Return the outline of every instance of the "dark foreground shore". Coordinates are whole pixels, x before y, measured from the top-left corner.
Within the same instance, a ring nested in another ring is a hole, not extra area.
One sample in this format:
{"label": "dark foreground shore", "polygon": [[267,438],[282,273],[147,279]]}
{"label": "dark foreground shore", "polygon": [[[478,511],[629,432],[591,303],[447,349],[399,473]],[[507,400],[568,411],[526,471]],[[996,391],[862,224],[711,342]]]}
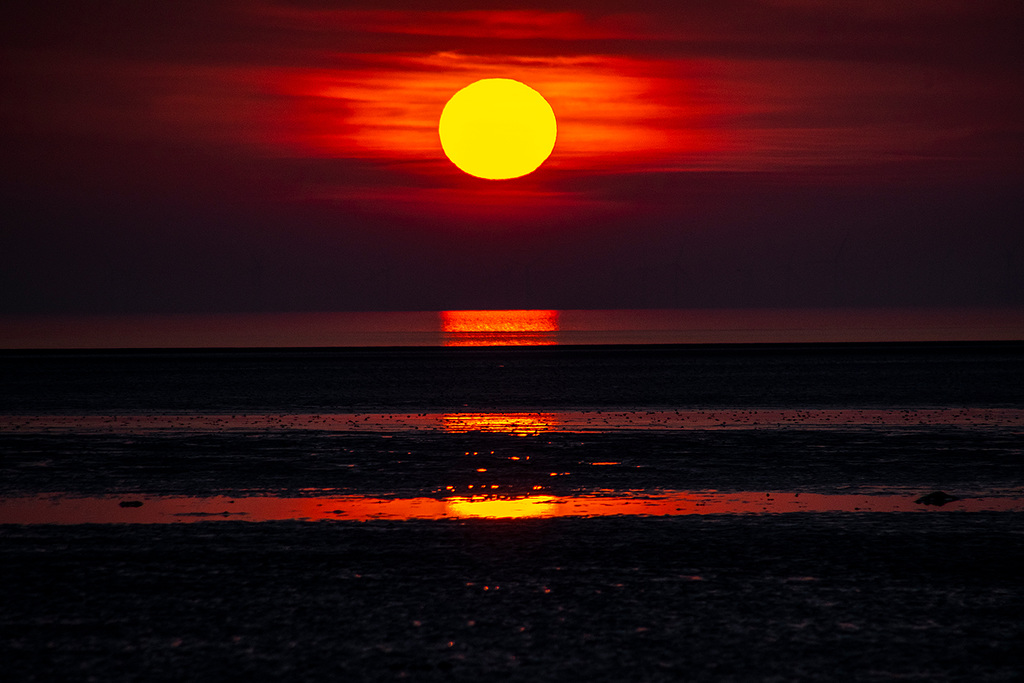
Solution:
{"label": "dark foreground shore", "polygon": [[932,512],[897,514],[822,514],[381,522],[268,523],[218,522],[183,525],[0,526],[1,659],[6,680],[360,680],[673,681],[863,680],[984,681],[1020,680],[1024,637],[1024,529],[1017,514]]}

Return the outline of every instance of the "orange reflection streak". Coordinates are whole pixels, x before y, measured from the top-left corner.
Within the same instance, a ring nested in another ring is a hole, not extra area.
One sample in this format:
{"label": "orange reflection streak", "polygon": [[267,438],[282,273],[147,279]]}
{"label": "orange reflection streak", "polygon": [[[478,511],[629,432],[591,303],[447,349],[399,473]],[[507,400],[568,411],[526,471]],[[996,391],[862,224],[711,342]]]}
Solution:
{"label": "orange reflection streak", "polygon": [[30,432],[67,433],[72,432],[137,434],[162,433],[181,430],[210,432],[307,430],[312,429],[330,432],[393,432],[443,429],[450,431],[506,431],[503,425],[515,429],[572,433],[589,433],[624,430],[664,431],[696,429],[708,430],[751,429],[834,429],[855,426],[910,427],[920,425],[958,426],[971,428],[992,427],[1021,427],[1024,423],[1024,408],[804,409],[746,408],[711,408],[678,410],[562,410],[540,413],[357,413],[317,414],[277,413],[255,414],[188,414],[88,415],[0,415],[0,433],[23,433]]}
{"label": "orange reflection streak", "polygon": [[[782,514],[800,512],[924,512],[936,510],[960,512],[1002,511],[1024,512],[1024,500],[1016,490],[997,495],[962,498],[939,508],[913,502],[928,490],[906,491],[895,493],[828,494],[763,491],[720,492],[712,491],[667,491],[651,496],[615,494],[562,497],[543,495],[521,497],[381,498],[360,496],[294,497],[257,496],[230,498],[222,496],[200,497],[169,496],[67,497],[56,494],[0,499],[0,524],[167,523],[226,520],[258,522],[280,520],[342,520],[351,521],[471,518],[594,517],[615,515],[664,516],[715,514]],[[142,505],[121,506],[124,501],[134,501]]]}
{"label": "orange reflection streak", "polygon": [[524,498],[459,497],[447,499],[446,513],[452,517],[509,518],[545,517],[555,516],[557,512],[555,506],[558,500],[555,496],[533,496]]}
{"label": "orange reflection streak", "polygon": [[444,431],[451,433],[465,433],[474,431],[504,433],[519,436],[533,435],[545,432],[555,431],[559,423],[555,414],[551,413],[451,413],[442,415],[442,427]]}
{"label": "orange reflection streak", "polygon": [[444,346],[518,346],[551,345],[558,343],[556,335],[559,328],[559,310],[486,310],[482,311],[441,311],[443,342]]}

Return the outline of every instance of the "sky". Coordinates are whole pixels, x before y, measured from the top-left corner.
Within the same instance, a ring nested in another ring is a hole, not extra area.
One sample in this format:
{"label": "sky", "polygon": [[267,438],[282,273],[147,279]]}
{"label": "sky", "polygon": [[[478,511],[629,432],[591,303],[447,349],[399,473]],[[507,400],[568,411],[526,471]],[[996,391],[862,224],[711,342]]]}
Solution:
{"label": "sky", "polygon": [[[21,2],[0,8],[0,174],[0,314],[98,315],[482,309],[1024,307],[1024,3],[987,0],[720,0],[421,3],[232,0]],[[463,174],[444,157],[436,129],[442,107],[456,90],[487,76],[519,79],[545,96],[557,117],[558,135],[552,156],[524,178],[492,182]]]}

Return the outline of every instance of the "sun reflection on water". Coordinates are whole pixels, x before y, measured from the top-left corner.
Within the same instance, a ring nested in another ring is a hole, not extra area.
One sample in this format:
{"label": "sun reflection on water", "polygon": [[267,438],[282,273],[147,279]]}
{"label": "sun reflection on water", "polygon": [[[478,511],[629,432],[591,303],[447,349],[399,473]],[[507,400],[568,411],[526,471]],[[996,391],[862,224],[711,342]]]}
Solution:
{"label": "sun reflection on water", "polygon": [[532,346],[556,344],[559,327],[559,310],[482,310],[478,311],[441,311],[443,342],[444,346]]}
{"label": "sun reflection on water", "polygon": [[623,491],[594,491],[584,495],[559,496],[537,493],[512,498],[492,495],[399,498],[336,494],[298,497],[260,495],[236,497],[218,496],[79,496],[51,493],[0,499],[0,524],[181,523],[220,520],[271,521],[275,520],[340,521],[403,520],[432,520],[470,518],[502,519],[572,517],[600,517],[616,515],[665,516],[737,514],[753,515],[821,512],[916,512],[921,514],[940,509],[963,512],[1024,512],[1024,500],[1016,489],[960,498],[940,507],[918,503],[925,489],[913,490],[897,488],[885,491],[842,494],[787,491],[661,491],[651,496]]}
{"label": "sun reflection on water", "polygon": [[549,413],[495,413],[449,413],[442,415],[442,427],[445,432],[452,433],[482,432],[503,433],[518,436],[528,436],[555,430],[558,425],[557,415]]}
{"label": "sun reflection on water", "polygon": [[504,518],[547,517],[553,516],[558,499],[553,496],[531,496],[523,498],[493,498],[481,496],[474,497],[454,497],[446,499],[446,513],[453,517]]}

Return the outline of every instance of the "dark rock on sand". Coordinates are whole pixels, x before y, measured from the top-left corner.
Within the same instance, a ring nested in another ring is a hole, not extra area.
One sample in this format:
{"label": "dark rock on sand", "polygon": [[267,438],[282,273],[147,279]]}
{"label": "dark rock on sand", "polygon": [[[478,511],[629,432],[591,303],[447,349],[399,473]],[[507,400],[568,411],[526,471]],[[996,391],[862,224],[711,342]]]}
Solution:
{"label": "dark rock on sand", "polygon": [[140,507],[143,505],[143,501],[132,500],[119,501],[119,506],[123,508],[131,508]]}
{"label": "dark rock on sand", "polygon": [[937,491],[921,497],[916,500],[915,503],[928,505],[941,506],[960,499],[958,497],[948,494],[943,491]]}

